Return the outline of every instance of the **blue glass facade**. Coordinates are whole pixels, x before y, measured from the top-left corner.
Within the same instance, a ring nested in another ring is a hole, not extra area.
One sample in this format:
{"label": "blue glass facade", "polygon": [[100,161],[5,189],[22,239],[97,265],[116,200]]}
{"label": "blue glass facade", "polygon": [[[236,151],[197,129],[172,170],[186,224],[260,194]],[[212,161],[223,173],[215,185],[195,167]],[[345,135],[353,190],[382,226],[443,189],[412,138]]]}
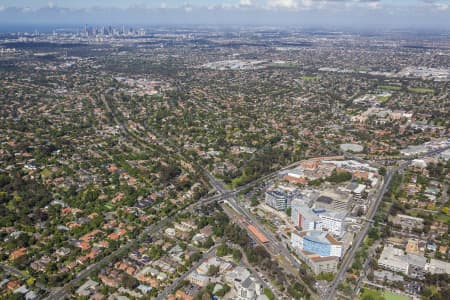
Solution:
{"label": "blue glass facade", "polygon": [[305,236],[303,240],[303,249],[309,252],[317,254],[321,256],[330,256],[331,254],[331,244],[319,241],[313,237],[307,236]]}

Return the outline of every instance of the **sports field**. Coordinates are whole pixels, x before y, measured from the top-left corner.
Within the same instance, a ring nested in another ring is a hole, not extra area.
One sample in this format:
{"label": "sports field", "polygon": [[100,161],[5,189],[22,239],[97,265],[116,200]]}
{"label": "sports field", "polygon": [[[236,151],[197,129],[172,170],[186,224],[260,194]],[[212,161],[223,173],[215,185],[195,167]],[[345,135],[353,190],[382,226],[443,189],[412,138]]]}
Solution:
{"label": "sports field", "polygon": [[410,300],[410,298],[406,296],[400,295],[394,293],[389,291],[385,291],[383,295],[386,300]]}

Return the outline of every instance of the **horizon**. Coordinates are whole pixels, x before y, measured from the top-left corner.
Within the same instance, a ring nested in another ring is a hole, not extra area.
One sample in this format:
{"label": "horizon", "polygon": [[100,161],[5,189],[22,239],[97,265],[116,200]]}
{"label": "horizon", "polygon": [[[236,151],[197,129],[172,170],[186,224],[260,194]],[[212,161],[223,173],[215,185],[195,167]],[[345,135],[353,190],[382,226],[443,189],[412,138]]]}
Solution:
{"label": "horizon", "polygon": [[330,1],[316,0],[246,0],[222,2],[215,0],[207,0],[191,2],[184,2],[175,0],[158,2],[150,1],[124,1],[118,0],[110,2],[100,1],[78,1],[74,4],[69,1],[30,1],[26,0],[16,1],[3,0],[0,6],[0,26],[4,28],[8,26],[52,26],[57,24],[61,26],[87,24],[95,25],[110,24],[114,25],[131,24],[140,24],[144,26],[169,26],[190,26],[194,25],[209,26],[259,26],[325,28],[349,28],[358,30],[375,29],[415,29],[450,30],[450,12],[449,7],[450,1],[428,0],[399,1],[387,0],[336,0]]}

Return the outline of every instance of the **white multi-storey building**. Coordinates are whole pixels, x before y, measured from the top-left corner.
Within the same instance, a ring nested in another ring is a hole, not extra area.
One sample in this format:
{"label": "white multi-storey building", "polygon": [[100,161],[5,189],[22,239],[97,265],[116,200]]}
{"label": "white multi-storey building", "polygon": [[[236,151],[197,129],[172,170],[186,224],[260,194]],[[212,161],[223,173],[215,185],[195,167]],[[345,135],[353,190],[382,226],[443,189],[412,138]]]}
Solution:
{"label": "white multi-storey building", "polygon": [[333,234],[340,237],[341,236],[345,233],[344,227],[345,223],[344,222],[346,214],[341,212],[335,212],[325,211],[325,212],[319,215],[320,221],[318,228],[319,229],[323,230],[327,230]]}

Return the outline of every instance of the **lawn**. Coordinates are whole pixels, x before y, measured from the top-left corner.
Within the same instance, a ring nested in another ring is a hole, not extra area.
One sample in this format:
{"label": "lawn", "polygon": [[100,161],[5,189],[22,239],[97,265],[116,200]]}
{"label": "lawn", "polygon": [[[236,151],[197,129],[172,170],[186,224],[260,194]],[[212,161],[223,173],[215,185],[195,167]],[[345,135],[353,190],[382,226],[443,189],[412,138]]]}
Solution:
{"label": "lawn", "polygon": [[389,100],[390,98],[390,96],[377,96],[378,102],[379,100],[382,104],[383,103]]}
{"label": "lawn", "polygon": [[401,90],[401,87],[400,86],[386,85],[381,85],[377,87],[382,90],[397,91]]}
{"label": "lawn", "polygon": [[383,295],[386,300],[410,300],[410,298],[409,297],[397,294],[394,293],[389,291],[385,291]]}
{"label": "lawn", "polygon": [[434,220],[439,221],[446,223],[450,221],[450,215],[447,215],[443,213],[438,213],[433,216]]}
{"label": "lawn", "polygon": [[408,91],[415,93],[422,94],[427,94],[429,93],[434,94],[435,91],[433,89],[421,88],[408,88]]}
{"label": "lawn", "polygon": [[52,174],[52,172],[47,168],[43,169],[41,172],[41,176],[45,178],[49,178]]}

